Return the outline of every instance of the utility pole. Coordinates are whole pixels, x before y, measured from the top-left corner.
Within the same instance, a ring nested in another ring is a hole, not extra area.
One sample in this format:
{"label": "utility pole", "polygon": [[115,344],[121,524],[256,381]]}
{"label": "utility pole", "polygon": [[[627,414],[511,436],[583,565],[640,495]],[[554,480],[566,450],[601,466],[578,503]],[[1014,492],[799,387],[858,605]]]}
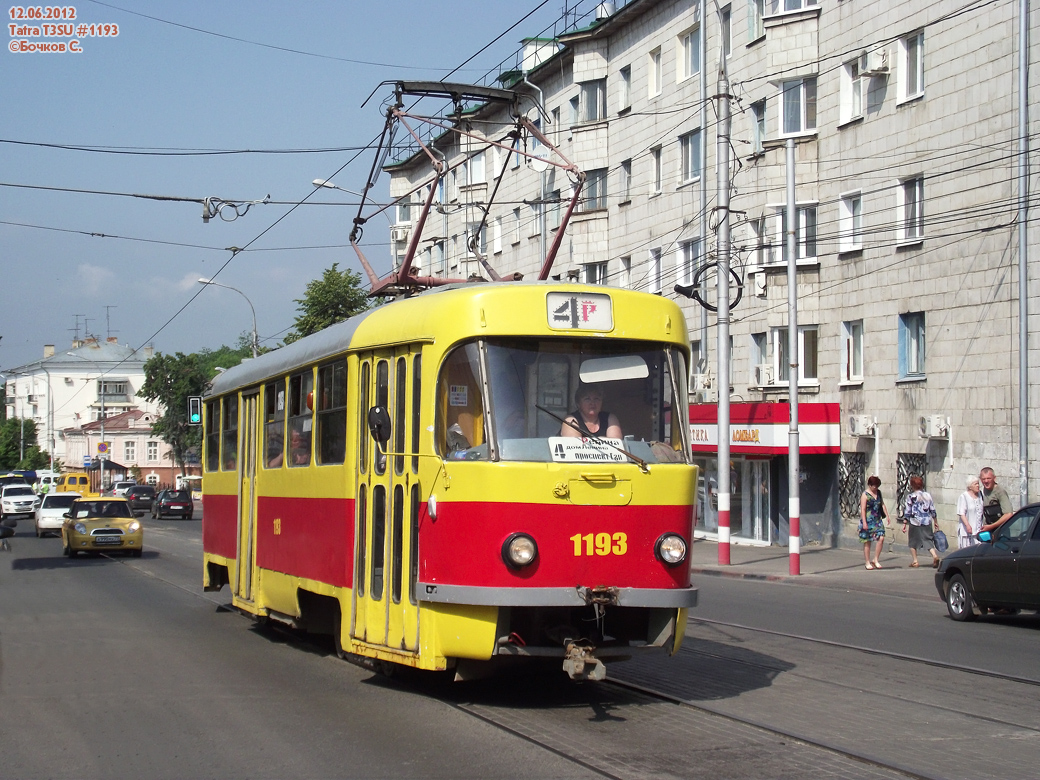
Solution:
{"label": "utility pole", "polygon": [[789,309],[787,336],[788,350],[789,418],[789,574],[800,575],[800,476],[798,410],[799,344],[797,309],[797,242],[798,222],[795,192],[795,148],[794,139],[788,138],[786,144],[787,172],[787,202],[786,206],[787,224],[786,244],[787,250],[788,305]]}
{"label": "utility pole", "polygon": [[730,226],[729,215],[730,193],[729,171],[730,129],[731,123],[729,85],[724,56],[720,66],[717,86],[718,110],[717,153],[717,175],[719,222],[717,244],[717,331],[718,387],[717,423],[718,437],[717,469],[718,479],[718,564],[730,565],[731,496],[730,431],[730,391],[729,337],[730,314],[729,291],[730,263]]}

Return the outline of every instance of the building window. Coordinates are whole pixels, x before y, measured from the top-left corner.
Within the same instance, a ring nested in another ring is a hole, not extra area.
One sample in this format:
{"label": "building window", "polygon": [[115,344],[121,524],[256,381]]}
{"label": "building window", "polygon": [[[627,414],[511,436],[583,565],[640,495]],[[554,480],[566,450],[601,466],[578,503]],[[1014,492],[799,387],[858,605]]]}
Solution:
{"label": "building window", "polygon": [[436,241],[431,248],[431,274],[444,277],[446,274],[444,248],[444,241]]}
{"label": "building window", "polygon": [[816,125],[817,81],[815,77],[807,78],[783,82],[781,109],[782,115],[781,120],[782,134],[787,135],[801,134],[815,131]]}
{"label": "building window", "polygon": [[514,244],[518,244],[521,239],[521,227],[520,223],[521,219],[521,211],[520,207],[513,208],[512,217],[512,235],[511,242]]}
{"label": "building window", "polygon": [[[817,256],[817,206],[797,206],[796,261],[814,261]],[[785,206],[775,206],[774,226],[771,244],[764,249],[765,264],[786,263],[788,259],[787,236],[787,210]]]}
{"label": "building window", "polygon": [[698,383],[695,377],[704,374],[707,368],[706,361],[706,356],[702,349],[702,343],[700,339],[696,339],[690,341],[691,357],[690,375],[691,377],[691,389],[697,389]]}
{"label": "building window", "polygon": [[608,172],[606,168],[588,170],[586,181],[583,188],[582,210],[587,212],[607,208],[607,188]]}
{"label": "building window", "polygon": [[606,78],[582,83],[580,96],[582,109],[582,120],[587,122],[600,120],[606,118]]}
{"label": "building window", "polygon": [[923,238],[923,186],[924,180],[922,176],[901,180],[899,190],[899,231],[898,240],[905,242],[917,242]]}
{"label": "building window", "polygon": [[677,272],[676,277],[678,283],[686,285],[692,284],[694,274],[700,259],[701,250],[700,247],[700,238],[692,240],[686,241],[680,243],[677,255]]}
{"label": "building window", "polygon": [[724,57],[729,57],[731,53],[731,19],[732,17],[730,5],[725,5],[720,12],[720,31],[722,51]]}
{"label": "building window", "polygon": [[772,384],[773,369],[768,360],[769,355],[768,348],[768,334],[764,332],[751,333],[750,358],[751,375],[750,380],[752,385],[760,387]]}
{"label": "building window", "polygon": [[[159,441],[148,441],[146,444],[146,457],[148,463],[155,463],[159,462]],[[216,405],[210,405],[214,408],[217,408]]]}
{"label": "building window", "polygon": [[754,41],[765,36],[764,22],[765,12],[765,0],[752,0],[748,4],[750,41]]}
{"label": "building window", "polygon": [[662,250],[659,248],[652,248],[649,253],[649,292],[659,294],[662,292]]}
{"label": "building window", "polygon": [[926,353],[925,328],[925,314],[921,312],[899,314],[898,344],[899,352],[899,378],[922,378],[925,374],[925,357]]}
{"label": "building window", "polygon": [[771,16],[789,12],[797,11],[818,5],[818,0],[767,0],[767,15]]}
{"label": "building window", "polygon": [[663,176],[662,161],[662,148],[659,146],[650,149],[651,167],[651,194],[659,194],[662,189],[662,180]]}
{"label": "building window", "polygon": [[899,41],[900,66],[899,93],[899,99],[903,101],[921,97],[924,93],[924,31],[913,34]]}
{"label": "building window", "polygon": [[700,55],[700,27],[699,25],[686,32],[680,37],[682,58],[680,68],[678,82],[687,79],[699,73],[701,68]]}
{"label": "building window", "polygon": [[472,156],[469,161],[469,184],[481,184],[486,182],[486,175],[485,156],[483,151],[479,151]]}
{"label": "building window", "polygon": [[696,130],[683,135],[679,138],[681,154],[681,183],[688,183],[699,179],[701,172],[701,156],[700,152],[701,130]]}
{"label": "building window", "polygon": [[580,99],[577,95],[569,99],[568,105],[569,121],[571,125],[577,124],[581,121],[580,106]]}
{"label": "building window", "polygon": [[862,75],[860,57],[856,58],[843,64],[840,74],[840,90],[839,123],[843,124],[862,117],[863,113],[863,91],[866,80]]}
{"label": "building window", "polygon": [[[818,379],[818,335],[817,326],[800,326],[798,330],[798,355],[797,360],[799,372],[798,383],[816,383]],[[773,330],[774,354],[775,358],[773,368],[777,383],[784,383],[789,381],[791,360],[789,356],[788,333],[788,328],[777,328]]]}
{"label": "building window", "polygon": [[498,254],[502,252],[502,218],[499,216],[494,219],[492,230],[492,248],[494,253]]}
{"label": "building window", "polygon": [[[557,107],[552,109],[551,114],[551,120],[555,142],[558,146],[562,141],[563,137],[561,117],[561,109]],[[496,164],[496,172],[500,166]],[[497,173],[495,178],[498,178]]]}
{"label": "building window", "polygon": [[561,190],[555,190],[550,195],[550,201],[546,204],[547,212],[546,217],[547,229],[552,230],[558,229],[562,221],[561,202]]}
{"label": "building window", "polygon": [[862,249],[862,197],[860,192],[841,194],[839,220],[839,252],[850,252]]}
{"label": "building window", "polygon": [[607,285],[607,278],[608,262],[602,262],[600,263],[589,263],[584,265],[584,280],[586,284],[601,285]]}
{"label": "building window", "polygon": [[753,153],[758,154],[763,152],[766,135],[766,100],[763,99],[755,102],[751,105],[752,119],[752,141]]}
{"label": "building window", "polygon": [[630,255],[620,258],[620,271],[618,279],[619,286],[623,288],[630,288],[632,280],[631,277],[631,266],[632,264]]}
{"label": "building window", "polygon": [[652,99],[661,93],[662,87],[662,52],[660,46],[649,53],[649,85],[648,83],[649,95]]}
{"label": "building window", "polygon": [[842,380],[847,381],[858,381],[863,379],[863,320],[842,322],[843,346],[843,373]]}
{"label": "building window", "polygon": [[123,462],[126,464],[130,464],[135,463],[137,458],[136,451],[136,441],[132,440],[126,440],[123,445]]}
{"label": "building window", "polygon": [[619,186],[618,188],[619,202],[624,203],[630,202],[631,198],[631,159],[622,160],[619,170]]}
{"label": "building window", "polygon": [[631,66],[624,66],[619,71],[619,111],[623,111],[631,107]]}
{"label": "building window", "polygon": [[407,201],[397,204],[397,224],[409,223],[411,219],[411,203]]}

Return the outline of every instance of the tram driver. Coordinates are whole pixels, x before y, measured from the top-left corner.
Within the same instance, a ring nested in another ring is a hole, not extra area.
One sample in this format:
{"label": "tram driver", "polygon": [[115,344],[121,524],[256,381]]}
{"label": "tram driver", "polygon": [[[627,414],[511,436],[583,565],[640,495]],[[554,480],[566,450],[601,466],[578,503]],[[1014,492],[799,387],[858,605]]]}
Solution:
{"label": "tram driver", "polygon": [[576,410],[567,416],[560,432],[561,436],[579,438],[585,436],[594,436],[619,439],[623,438],[622,430],[617,416],[603,409],[603,390],[595,385],[580,382],[574,395]]}

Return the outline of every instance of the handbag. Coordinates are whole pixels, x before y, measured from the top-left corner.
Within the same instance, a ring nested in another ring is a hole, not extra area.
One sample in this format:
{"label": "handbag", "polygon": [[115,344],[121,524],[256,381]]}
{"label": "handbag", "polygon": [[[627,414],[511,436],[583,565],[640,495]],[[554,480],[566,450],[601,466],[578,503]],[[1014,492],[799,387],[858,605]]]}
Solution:
{"label": "handbag", "polygon": [[946,552],[948,548],[948,541],[944,532],[940,530],[935,530],[933,534],[933,540],[937,551],[941,553]]}

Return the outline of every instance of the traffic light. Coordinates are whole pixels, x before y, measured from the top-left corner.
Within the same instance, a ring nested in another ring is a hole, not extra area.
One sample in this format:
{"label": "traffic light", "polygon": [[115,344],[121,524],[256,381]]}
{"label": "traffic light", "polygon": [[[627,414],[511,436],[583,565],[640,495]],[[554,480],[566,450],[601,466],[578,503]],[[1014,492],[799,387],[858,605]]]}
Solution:
{"label": "traffic light", "polygon": [[192,396],[188,398],[188,409],[189,425],[202,425],[202,398],[197,396]]}

